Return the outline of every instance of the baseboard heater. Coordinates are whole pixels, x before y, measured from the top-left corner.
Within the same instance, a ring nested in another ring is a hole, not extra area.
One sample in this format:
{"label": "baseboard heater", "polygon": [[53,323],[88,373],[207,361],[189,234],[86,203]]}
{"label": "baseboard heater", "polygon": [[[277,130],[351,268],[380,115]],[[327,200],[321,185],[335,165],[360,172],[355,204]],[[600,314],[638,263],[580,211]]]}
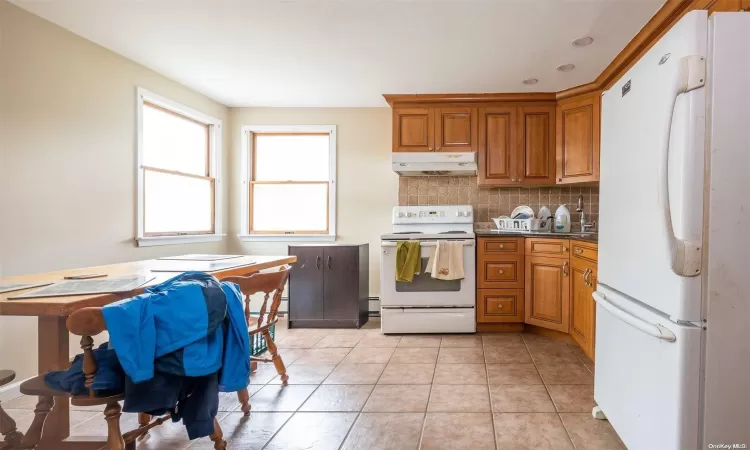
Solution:
{"label": "baseboard heater", "polygon": [[[368,316],[371,317],[380,317],[380,309],[378,308],[376,309],[370,309]],[[286,317],[288,314],[288,309],[284,309],[280,308],[277,314],[281,317]],[[367,299],[371,302],[375,301],[376,302],[380,301],[380,297],[370,297]],[[282,305],[288,305],[288,297],[282,297]],[[251,314],[259,314],[259,311],[251,311]],[[372,308],[372,304],[371,307]]]}

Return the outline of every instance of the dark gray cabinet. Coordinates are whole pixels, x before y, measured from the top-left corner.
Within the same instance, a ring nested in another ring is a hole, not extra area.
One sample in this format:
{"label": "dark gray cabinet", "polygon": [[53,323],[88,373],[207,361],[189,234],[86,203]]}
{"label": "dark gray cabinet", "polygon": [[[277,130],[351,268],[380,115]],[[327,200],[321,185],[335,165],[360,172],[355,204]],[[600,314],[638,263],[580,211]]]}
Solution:
{"label": "dark gray cabinet", "polygon": [[289,278],[289,328],[361,327],[367,322],[369,309],[369,245],[331,244],[327,245],[289,245],[289,254],[298,257]]}

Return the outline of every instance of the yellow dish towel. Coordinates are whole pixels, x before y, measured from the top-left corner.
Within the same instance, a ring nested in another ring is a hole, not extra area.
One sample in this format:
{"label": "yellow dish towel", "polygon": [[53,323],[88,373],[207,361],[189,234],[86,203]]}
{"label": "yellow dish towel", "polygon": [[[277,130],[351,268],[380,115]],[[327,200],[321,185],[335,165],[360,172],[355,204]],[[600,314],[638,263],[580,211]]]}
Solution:
{"label": "yellow dish towel", "polygon": [[396,259],[396,281],[407,282],[412,282],[415,274],[419,274],[421,267],[421,247],[419,241],[398,241],[396,245],[397,252]]}
{"label": "yellow dish towel", "polygon": [[425,272],[431,273],[432,278],[443,280],[459,280],[464,278],[463,242],[459,241],[438,241],[434,252],[429,259]]}

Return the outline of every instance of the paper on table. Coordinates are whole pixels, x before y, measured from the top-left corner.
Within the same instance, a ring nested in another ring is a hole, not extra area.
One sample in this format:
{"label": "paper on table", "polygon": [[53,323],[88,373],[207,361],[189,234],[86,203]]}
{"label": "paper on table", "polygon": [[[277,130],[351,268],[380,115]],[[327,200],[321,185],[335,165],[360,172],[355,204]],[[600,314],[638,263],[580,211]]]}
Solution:
{"label": "paper on table", "polygon": [[51,282],[47,282],[45,283],[0,283],[0,293],[3,293],[15,291],[27,289],[44,286],[51,284]]}
{"label": "paper on table", "polygon": [[186,255],[163,257],[157,259],[160,260],[171,260],[194,261],[216,261],[228,259],[240,258],[245,255],[223,255],[201,254],[186,254]]}
{"label": "paper on table", "polygon": [[236,262],[218,262],[196,261],[171,261],[161,266],[149,269],[153,272],[186,272],[191,271],[208,272],[212,272],[236,267],[240,267],[255,264],[253,261],[240,263]]}
{"label": "paper on table", "polygon": [[90,295],[112,293],[120,293],[129,292],[155,278],[146,276],[133,276],[127,277],[80,280],[66,280],[54,283],[48,286],[28,292],[10,297],[8,299],[21,299],[81,295]]}

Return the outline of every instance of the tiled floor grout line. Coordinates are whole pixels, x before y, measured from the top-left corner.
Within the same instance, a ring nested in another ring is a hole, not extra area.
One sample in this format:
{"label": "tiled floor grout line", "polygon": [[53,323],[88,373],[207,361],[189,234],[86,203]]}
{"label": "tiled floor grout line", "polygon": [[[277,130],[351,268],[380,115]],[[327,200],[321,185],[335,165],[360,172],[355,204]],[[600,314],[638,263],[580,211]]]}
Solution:
{"label": "tiled floor grout line", "polygon": [[489,402],[490,410],[490,418],[492,426],[492,435],[494,444],[496,449],[498,449],[497,437],[496,432],[494,418],[495,413],[492,400],[492,396],[490,386],[490,379],[484,349],[484,341],[482,338],[482,347],[484,362],[485,370],[485,374],[487,378],[487,393]]}
{"label": "tiled floor grout line", "polygon": [[546,381],[542,375],[538,368],[537,363],[531,352],[525,339],[521,333],[522,340],[526,349],[539,376],[542,381],[544,387],[547,394],[555,409],[555,413],[558,419],[563,427],[570,442],[572,447],[576,449],[576,446],[569,431],[565,425],[560,414],[559,408],[553,399],[551,395]]}
{"label": "tiled floor grout line", "polygon": [[[352,423],[338,448],[340,450],[342,449],[349,435],[359,419],[364,412],[364,408],[378,385],[379,380],[383,376],[392,357],[395,352],[395,347],[393,352],[386,362],[382,372],[381,373],[375,383],[367,398],[363,404],[356,418]],[[340,364],[343,364],[343,360],[342,360]]]}

